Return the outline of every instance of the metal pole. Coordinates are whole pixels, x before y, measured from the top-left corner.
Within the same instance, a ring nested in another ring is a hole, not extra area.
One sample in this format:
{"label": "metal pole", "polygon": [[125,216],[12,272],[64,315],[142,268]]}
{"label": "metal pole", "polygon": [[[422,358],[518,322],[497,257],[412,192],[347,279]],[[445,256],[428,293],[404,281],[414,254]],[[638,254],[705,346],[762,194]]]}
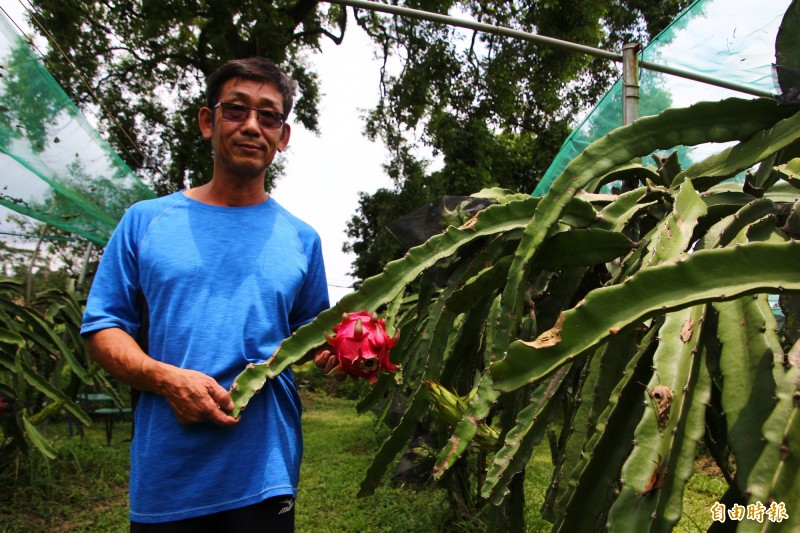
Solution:
{"label": "metal pole", "polygon": [[[623,62],[623,55],[616,53],[592,47],[501,26],[482,23],[470,20],[419,10],[364,0],[324,0],[331,3],[398,15],[456,26],[492,34],[506,36],[607,59],[618,62]],[[775,97],[770,92],[684,70],[646,61],[640,61],[638,65],[642,68],[676,76],[760,97]]]}
{"label": "metal pole", "polygon": [[33,270],[37,259],[49,225],[45,223],[41,228],[36,245],[31,255],[27,271],[26,280],[25,303],[28,306],[31,302],[32,298]]}
{"label": "metal pole", "polygon": [[638,57],[639,43],[628,43],[623,46],[623,72],[622,76],[623,84],[623,125],[628,125],[635,121],[639,116],[639,86]]}
{"label": "metal pole", "polygon": [[86,247],[85,253],[83,259],[83,265],[79,277],[77,281],[77,290],[82,292],[88,270],[90,257],[94,246],[93,242],[89,241]]}

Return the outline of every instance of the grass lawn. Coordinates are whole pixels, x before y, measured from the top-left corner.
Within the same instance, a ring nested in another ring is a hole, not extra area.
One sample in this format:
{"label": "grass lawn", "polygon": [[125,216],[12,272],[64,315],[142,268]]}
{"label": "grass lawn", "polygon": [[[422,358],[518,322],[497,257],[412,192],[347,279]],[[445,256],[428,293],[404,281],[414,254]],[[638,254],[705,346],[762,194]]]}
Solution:
{"label": "grass lawn", "polygon": [[101,419],[81,436],[68,437],[66,423],[52,425],[45,430],[59,453],[57,461],[46,461],[35,451],[31,451],[30,460],[20,460],[18,470],[0,480],[0,532],[44,532],[57,533],[73,531],[94,532],[129,531],[127,516],[128,444],[124,439],[130,435],[130,423],[115,423],[113,444],[107,447],[104,425]]}
{"label": "grass lawn", "polygon": [[384,485],[371,497],[356,498],[362,479],[384,435],[373,431],[374,417],[370,414],[359,416],[355,410],[353,401],[324,395],[305,395],[304,431],[305,447],[297,505],[296,524],[298,533],[327,532],[362,532],[403,533],[439,531],[441,524],[451,517],[444,492],[436,490],[417,491]]}
{"label": "grass lawn", "polygon": [[[337,532],[402,532],[473,531],[469,527],[460,528],[454,524],[444,491],[425,488],[417,490],[395,486],[388,481],[370,498],[356,498],[362,478],[385,434],[373,432],[374,416],[356,414],[353,401],[319,392],[303,392],[305,449],[296,513],[297,533]],[[115,424],[113,444],[106,447],[103,425],[101,421],[83,435],[68,438],[65,424],[53,424],[47,431],[59,451],[59,460],[46,462],[35,454],[30,461],[20,461],[17,472],[0,479],[0,533],[45,531],[55,533],[73,531],[107,533],[128,531],[127,503],[128,449],[129,422]],[[685,516],[676,531],[704,531],[710,524],[710,507],[725,490],[725,482],[707,471],[693,477],[688,484],[689,495],[685,502]],[[542,450],[531,462],[527,477],[526,496],[529,506],[525,515],[530,531],[549,531],[551,525],[539,517],[538,508],[543,500],[551,471],[547,450]]]}

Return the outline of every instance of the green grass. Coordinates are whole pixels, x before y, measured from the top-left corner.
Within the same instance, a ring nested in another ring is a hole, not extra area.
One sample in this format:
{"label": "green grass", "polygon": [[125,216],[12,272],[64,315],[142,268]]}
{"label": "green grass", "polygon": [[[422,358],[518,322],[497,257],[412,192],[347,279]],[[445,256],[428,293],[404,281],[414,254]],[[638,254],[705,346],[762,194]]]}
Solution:
{"label": "green grass", "polygon": [[[427,487],[417,489],[397,486],[387,479],[372,497],[356,498],[360,483],[386,433],[373,431],[374,417],[370,414],[358,416],[351,399],[334,396],[320,390],[313,392],[303,392],[305,448],[296,513],[297,533],[337,532],[404,532],[475,531],[474,526],[457,527],[444,491]],[[58,533],[70,531],[111,533],[128,531],[127,503],[128,449],[129,422],[115,424],[113,444],[107,448],[103,425],[101,421],[83,435],[66,438],[66,424],[53,424],[47,431],[59,451],[59,460],[47,462],[33,451],[29,460],[20,460],[17,471],[0,478],[0,533],[45,531]],[[705,531],[711,523],[709,509],[725,490],[725,484],[707,465],[699,464],[700,472],[690,479],[684,504],[684,518],[675,531]],[[550,524],[539,517],[539,511],[552,473],[547,446],[539,448],[529,466],[526,485],[526,520],[530,531],[550,531]]]}
{"label": "green grass", "polygon": [[696,473],[689,479],[686,490],[689,496],[684,498],[683,515],[681,520],[676,527],[676,531],[687,532],[706,531],[712,522],[710,508],[720,499],[728,487],[722,475],[710,459],[704,459],[696,462],[695,469]]}
{"label": "green grass", "polygon": [[371,497],[356,498],[363,477],[384,435],[373,432],[374,417],[370,414],[360,416],[355,412],[353,401],[326,395],[307,396],[304,424],[305,447],[297,505],[296,523],[298,533],[310,532],[435,532],[451,517],[444,493],[438,490],[424,489],[418,491],[384,485]]}
{"label": "green grass", "polygon": [[123,422],[115,424],[113,444],[107,447],[102,419],[80,436],[67,437],[66,423],[52,425],[45,431],[60,454],[56,461],[46,461],[34,450],[28,458],[21,457],[16,470],[0,478],[0,529],[3,533],[47,531],[53,533],[73,531],[104,533],[129,530],[127,515],[128,443],[124,440],[130,433],[130,423]]}

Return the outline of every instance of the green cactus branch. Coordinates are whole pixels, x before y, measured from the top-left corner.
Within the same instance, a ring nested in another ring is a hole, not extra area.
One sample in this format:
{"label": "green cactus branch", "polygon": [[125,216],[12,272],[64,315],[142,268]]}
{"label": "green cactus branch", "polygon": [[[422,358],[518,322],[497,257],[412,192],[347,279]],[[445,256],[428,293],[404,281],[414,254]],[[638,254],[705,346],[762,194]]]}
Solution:
{"label": "green cactus branch", "polygon": [[602,415],[613,400],[612,392],[625,375],[625,367],[631,359],[637,359],[635,346],[638,340],[644,346],[649,346],[655,335],[655,330],[642,340],[634,331],[622,332],[596,351],[590,359],[587,370],[588,374],[584,377],[576,399],[576,407],[570,419],[565,421],[561,439],[563,443],[560,456],[556,458],[553,480],[548,490],[542,514],[549,520],[553,521],[561,513],[556,503],[565,493],[570,474],[575,470],[579,462],[585,462],[591,449],[586,448],[587,442],[595,435],[596,431],[603,431],[606,420]]}
{"label": "green cactus branch", "polygon": [[800,446],[800,373],[800,346],[796,345],[790,350],[788,365],[776,386],[777,404],[763,427],[763,435],[766,440],[764,449],[755,464],[747,482],[750,498],[749,503],[761,502],[766,507],[771,506],[771,502],[784,503],[788,518],[779,522],[768,522],[764,524],[754,521],[742,524],[741,531],[795,531],[800,525],[800,514],[791,511],[800,499],[800,455],[796,452]]}
{"label": "green cactus branch", "polygon": [[641,393],[646,407],[634,434],[634,446],[620,474],[623,480],[621,492],[611,508],[608,519],[613,529],[621,531],[670,530],[679,519],[684,486],[693,471],[697,440],[701,439],[704,432],[705,411],[710,393],[710,381],[700,340],[706,306],[700,305],[667,314],[664,323],[659,329],[659,345],[653,357],[653,377]]}
{"label": "green cactus branch", "polygon": [[[433,471],[434,479],[440,480],[448,470],[464,453],[475,438],[480,436],[479,431],[492,406],[498,395],[492,387],[488,374],[484,371],[459,421],[456,422],[452,434],[438,454],[436,463]],[[447,303],[447,308],[462,311],[472,307],[477,302],[490,303],[486,300],[494,299],[493,295],[499,289],[492,284],[476,284],[475,270],[489,260],[498,261],[494,265],[508,263],[497,254],[501,249],[497,246],[504,243],[495,242],[473,260],[467,273],[468,280],[460,289],[453,292]],[[464,306],[464,290],[474,295],[473,303]],[[486,312],[491,313],[492,305]],[[481,287],[483,292],[475,292]],[[461,356],[460,352],[456,354],[457,358]],[[466,336],[461,334],[461,340]],[[503,268],[507,268],[507,264]]]}
{"label": "green cactus branch", "polygon": [[543,383],[532,396],[531,402],[519,412],[515,421],[516,425],[506,434],[503,445],[495,454],[491,465],[486,474],[486,481],[480,495],[495,505],[499,505],[509,492],[509,485],[513,477],[524,469],[529,460],[535,447],[543,438],[547,427],[555,416],[561,405],[552,398],[560,396],[561,388],[565,387],[566,366],[561,368],[549,382]]}
{"label": "green cactus branch", "polygon": [[450,437],[444,447],[439,451],[434,469],[434,479],[441,479],[450,467],[462,456],[478,433],[479,425],[488,415],[493,404],[499,396],[492,386],[491,378],[487,371],[483,371],[475,392],[460,420],[455,426]]}
{"label": "green cactus branch", "polygon": [[612,261],[630,252],[635,245],[622,233],[597,229],[574,229],[569,231],[559,232],[544,241],[534,269],[556,272],[564,268],[595,265]]}
{"label": "green cactus branch", "polygon": [[[765,294],[800,292],[800,245],[789,238],[800,233],[800,218],[785,205],[798,207],[800,166],[792,162],[775,168],[768,158],[758,172],[763,191],[717,181],[789,146],[798,138],[800,114],[771,100],[728,99],[643,118],[596,141],[570,163],[542,199],[494,189],[475,194],[497,202],[460,227],[452,227],[410,251],[284,342],[268,361],[246,368],[231,387],[236,417],[269,378],[309,356],[344,312],[385,310],[385,319],[403,332],[391,355],[403,374],[380,377],[356,408],[380,410],[378,421],[393,426],[362,480],[360,495],[371,494],[417,430],[428,431],[439,447],[432,480],[458,491],[489,529],[522,516],[520,480],[534,448],[548,435],[555,469],[541,514],[559,530],[635,529],[668,530],[680,519],[684,488],[691,474],[698,443],[706,433],[706,413],[726,411],[715,434],[725,442],[712,450],[725,468],[733,448],[738,472],[726,471],[738,494],[795,497],[800,467],[792,458],[800,423],[791,399],[798,385],[786,382],[794,367],[770,366],[767,355],[781,350]],[[739,144],[682,172],[677,153],[657,158],[658,170],[637,163],[654,150],[738,140]],[[429,380],[459,394],[457,409],[429,410],[430,401],[444,402],[424,385]],[[599,184],[621,178],[647,186],[621,194],[596,194]],[[764,441],[743,438],[747,434],[758,435],[765,420]],[[398,419],[385,414],[398,405],[404,406]],[[669,390],[669,409],[656,396]],[[490,423],[501,429],[502,445]]]}
{"label": "green cactus branch", "polygon": [[749,225],[774,212],[775,206],[774,202],[766,198],[755,199],[741,208],[727,222],[724,226],[720,227],[716,240],[708,247],[713,248],[726,246],[735,239],[743,229]]}
{"label": "green cactus branch", "polygon": [[82,364],[77,360],[74,352],[66,346],[60,337],[45,321],[37,311],[22,306],[18,306],[7,300],[0,298],[0,310],[7,312],[11,316],[18,316],[27,325],[24,335],[35,344],[54,354],[58,354],[63,357],[77,377],[87,384],[93,384],[92,379]]}
{"label": "green cactus branch", "polygon": [[655,201],[641,202],[647,191],[643,188],[638,188],[620,195],[612,202],[600,211],[598,217],[598,221],[595,225],[596,228],[612,231],[621,231],[636,214],[654,203]]}
{"label": "green cactus branch", "polygon": [[656,116],[642,118],[629,125],[615,130],[589,145],[584,152],[569,163],[562,174],[556,178],[547,194],[541,199],[532,219],[526,228],[512,264],[501,301],[503,307],[501,329],[510,336],[519,318],[523,291],[519,290],[523,281],[529,277],[534,256],[552,227],[559,219],[564,208],[580,189],[584,188],[596,177],[607,173],[619,166],[657,150],[682,145],[689,146],[704,143],[747,139],[795,112],[779,106],[768,99],[745,100],[728,99],[717,103],[702,102],[683,109],[669,109]]}
{"label": "green cactus branch", "polygon": [[755,134],[746,140],[734,146],[728,148],[702,161],[691,166],[678,174],[672,184],[674,188],[683,181],[687,179],[701,178],[705,187],[723,180],[751,167],[800,138],[800,112],[776,123],[771,127]]}
{"label": "green cactus branch", "polygon": [[619,472],[633,445],[633,433],[644,412],[645,405],[642,401],[642,382],[648,381],[652,373],[651,367],[656,328],[642,340],[636,353],[627,361],[624,372],[615,386],[607,405],[598,419],[597,427],[585,446],[578,462],[568,476],[559,480],[560,485],[565,485],[564,491],[554,505],[557,515],[553,530],[568,531],[588,531],[603,530],[606,524],[605,513],[613,501],[615,492],[618,488]]}
{"label": "green cactus branch", "polygon": [[707,207],[690,183],[684,183],[676,195],[672,212],[661,220],[652,233],[652,238],[648,239],[650,245],[647,253],[643,258],[643,267],[653,266],[673,260],[689,248],[694,230],[698,223],[699,219],[707,214]]}
{"label": "green cactus branch", "polygon": [[782,374],[782,350],[777,334],[776,320],[764,294],[754,297],[747,297],[728,302],[718,302],[713,305],[718,313],[717,336],[721,344],[719,367],[724,385],[721,392],[722,407],[725,415],[729,445],[736,457],[736,482],[742,495],[746,490],[746,481],[765,445],[761,437],[761,427],[776,405],[774,400],[776,380],[772,372],[777,371]]}
{"label": "green cactus branch", "polygon": [[[559,343],[549,348],[536,348],[530,343],[516,341],[510,345],[506,357],[494,363],[491,368],[496,387],[502,391],[510,391],[542,378],[560,366],[624,328],[661,313],[709,301],[730,299],[746,293],[800,291],[800,271],[795,266],[800,263],[800,243],[791,242],[786,244],[752,243],[730,248],[698,251],[677,262],[644,269],[620,284],[593,291],[582,304],[566,312]],[[734,271],[729,266],[734,264],[738,266]]]}
{"label": "green cactus branch", "polygon": [[[447,285],[437,300],[431,305],[429,315],[425,316],[426,327],[421,336],[421,341],[417,348],[417,356],[422,362],[422,372],[413,386],[413,391],[408,400],[409,406],[398,424],[392,430],[389,436],[383,443],[368,469],[359,492],[360,496],[372,494],[389,465],[403,449],[410,438],[419,420],[428,404],[427,381],[438,382],[448,345],[456,313],[448,309],[446,305],[449,298],[467,275],[475,259],[471,262],[461,262],[455,269]],[[478,253],[478,263],[483,255]]]}

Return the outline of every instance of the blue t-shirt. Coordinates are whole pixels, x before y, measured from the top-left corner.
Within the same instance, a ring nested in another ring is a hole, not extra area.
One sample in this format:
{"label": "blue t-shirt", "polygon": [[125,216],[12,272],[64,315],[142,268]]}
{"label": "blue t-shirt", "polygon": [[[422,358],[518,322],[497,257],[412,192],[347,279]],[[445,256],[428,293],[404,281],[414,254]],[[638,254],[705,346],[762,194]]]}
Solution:
{"label": "blue t-shirt", "polygon": [[[162,198],[140,202],[129,209],[108,243],[89,294],[81,334],[118,327],[138,339],[143,326],[139,313],[144,306],[148,309],[147,353],[156,360],[209,374],[227,389],[249,362],[264,362],[290,333],[330,306],[319,237],[312,228],[287,212],[271,198],[262,204],[245,207],[217,207],[198,202],[179,192]],[[301,404],[289,369],[273,379],[251,400],[237,425],[223,428],[210,423],[180,425],[167,400],[155,394],[142,393],[134,415],[135,433],[131,446],[130,517],[135,522],[154,523],[178,520],[251,505],[273,496],[296,495],[302,453]]]}

